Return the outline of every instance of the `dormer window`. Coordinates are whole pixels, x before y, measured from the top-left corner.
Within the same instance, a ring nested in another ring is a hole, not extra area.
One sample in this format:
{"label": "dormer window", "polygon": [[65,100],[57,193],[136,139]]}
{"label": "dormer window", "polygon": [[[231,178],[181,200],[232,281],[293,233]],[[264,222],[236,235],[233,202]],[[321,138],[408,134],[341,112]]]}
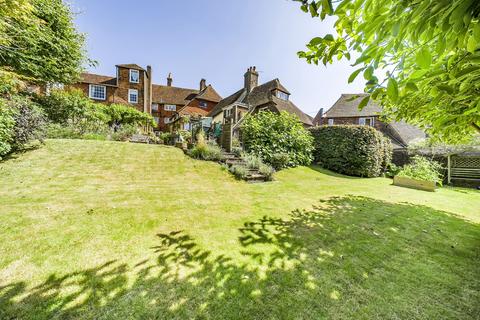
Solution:
{"label": "dormer window", "polygon": [[276,94],[275,92],[276,97],[282,100],[287,101],[289,100],[289,95],[287,93],[277,90],[276,89]]}
{"label": "dormer window", "polygon": [[130,83],[139,83],[139,70],[132,69],[128,70],[130,71]]}
{"label": "dormer window", "polygon": [[204,101],[200,101],[199,104],[200,107],[203,108],[207,108],[208,107],[208,103]]}

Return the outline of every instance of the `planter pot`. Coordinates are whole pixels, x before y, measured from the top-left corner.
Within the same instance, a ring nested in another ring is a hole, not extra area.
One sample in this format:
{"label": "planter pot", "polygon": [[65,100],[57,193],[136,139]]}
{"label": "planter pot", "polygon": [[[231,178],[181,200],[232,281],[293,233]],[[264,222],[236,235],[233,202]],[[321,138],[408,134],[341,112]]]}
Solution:
{"label": "planter pot", "polygon": [[420,180],[413,179],[405,177],[399,176],[395,176],[393,182],[394,185],[404,187],[433,192],[434,191],[435,191],[436,186],[435,182]]}

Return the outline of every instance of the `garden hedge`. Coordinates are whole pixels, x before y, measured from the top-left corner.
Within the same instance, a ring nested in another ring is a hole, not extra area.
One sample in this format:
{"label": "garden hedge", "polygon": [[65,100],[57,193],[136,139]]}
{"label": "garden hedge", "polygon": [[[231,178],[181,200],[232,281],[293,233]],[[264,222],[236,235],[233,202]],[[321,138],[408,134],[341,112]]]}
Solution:
{"label": "garden hedge", "polygon": [[372,127],[366,126],[346,126],[322,126],[311,128],[310,131],[314,138],[314,161],[323,167],[330,170],[347,175],[365,177],[376,177],[382,174],[387,166],[391,162],[392,152],[392,146],[390,140],[381,133]]}

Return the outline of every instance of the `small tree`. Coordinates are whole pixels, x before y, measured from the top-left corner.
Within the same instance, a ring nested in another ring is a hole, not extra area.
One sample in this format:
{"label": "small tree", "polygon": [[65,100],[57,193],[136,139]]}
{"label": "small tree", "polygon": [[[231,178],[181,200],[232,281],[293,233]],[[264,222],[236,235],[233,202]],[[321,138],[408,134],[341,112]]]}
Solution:
{"label": "small tree", "polygon": [[[262,111],[254,115],[250,115],[245,118],[241,127],[241,134],[245,151],[259,156],[262,160],[278,169],[285,167],[293,167],[299,165],[308,165],[312,162],[313,139],[311,135],[303,126],[297,116],[284,112],[278,114],[267,111]],[[278,161],[279,157],[285,161]]]}

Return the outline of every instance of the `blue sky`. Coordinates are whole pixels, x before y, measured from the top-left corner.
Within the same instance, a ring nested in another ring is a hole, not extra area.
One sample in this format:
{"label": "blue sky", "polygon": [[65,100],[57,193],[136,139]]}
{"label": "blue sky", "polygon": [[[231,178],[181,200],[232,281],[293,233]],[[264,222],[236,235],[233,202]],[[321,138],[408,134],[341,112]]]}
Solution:
{"label": "blue sky", "polygon": [[351,93],[362,92],[363,80],[360,76],[353,84],[347,84],[347,78],[354,69],[348,62],[338,62],[327,67],[310,65],[297,57],[296,52],[305,48],[305,44],[313,37],[333,32],[333,20],[322,22],[318,19],[313,19],[299,9],[299,4],[290,0],[141,0],[134,1],[117,0],[69,0],[76,15],[76,22],[80,31],[87,34],[87,49],[90,57],[100,63],[96,68],[88,68],[91,72],[108,75],[115,75],[115,64],[136,63],[142,66],[152,65],[154,83],[165,84],[168,72],[172,72],[175,86],[197,88],[202,77],[208,80],[224,98],[243,86],[243,75],[249,66],[256,66],[260,73],[260,84],[278,77],[292,94],[290,99],[305,112],[314,116],[320,107],[328,108],[337,100],[341,93]]}

